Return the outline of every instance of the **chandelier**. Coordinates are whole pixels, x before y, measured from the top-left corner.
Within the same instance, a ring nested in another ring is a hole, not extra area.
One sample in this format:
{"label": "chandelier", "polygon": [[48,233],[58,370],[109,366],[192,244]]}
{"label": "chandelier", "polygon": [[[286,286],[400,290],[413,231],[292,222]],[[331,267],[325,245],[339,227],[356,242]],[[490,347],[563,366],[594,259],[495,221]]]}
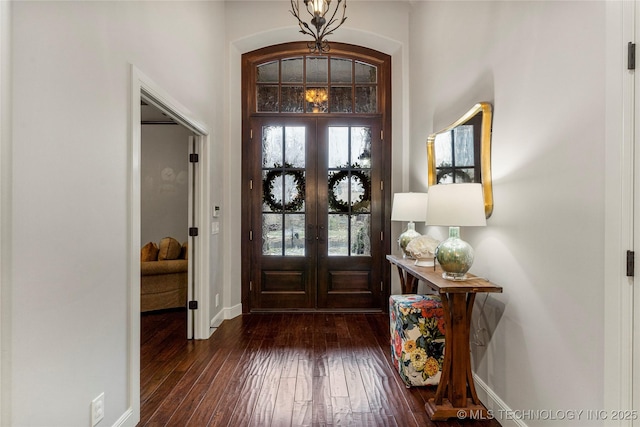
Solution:
{"label": "chandelier", "polygon": [[323,112],[325,109],[324,105],[328,100],[328,96],[326,88],[308,88],[305,93],[305,97],[306,101],[312,104],[312,112],[315,113]]}
{"label": "chandelier", "polygon": [[[292,14],[297,18],[301,33],[309,35],[313,37],[315,41],[307,43],[311,53],[327,53],[330,49],[328,42],[325,37],[331,34],[345,22],[346,18],[346,0],[336,0],[335,7],[331,12],[331,0],[303,0],[305,6],[307,11],[311,17],[310,25],[302,20],[300,16],[300,0],[291,0]],[[340,11],[341,15],[339,19],[335,17]],[[329,20],[324,16],[330,15]]]}

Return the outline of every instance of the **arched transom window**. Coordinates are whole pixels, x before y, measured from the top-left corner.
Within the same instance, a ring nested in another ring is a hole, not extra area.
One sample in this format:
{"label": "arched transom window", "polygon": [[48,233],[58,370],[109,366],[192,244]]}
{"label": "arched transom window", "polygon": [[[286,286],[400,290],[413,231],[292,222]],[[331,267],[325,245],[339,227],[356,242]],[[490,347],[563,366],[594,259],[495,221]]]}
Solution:
{"label": "arched transom window", "polygon": [[378,67],[356,60],[331,55],[321,56],[303,55],[275,60],[259,64],[256,68],[256,107],[256,113],[325,113],[370,114],[379,112],[378,91]]}

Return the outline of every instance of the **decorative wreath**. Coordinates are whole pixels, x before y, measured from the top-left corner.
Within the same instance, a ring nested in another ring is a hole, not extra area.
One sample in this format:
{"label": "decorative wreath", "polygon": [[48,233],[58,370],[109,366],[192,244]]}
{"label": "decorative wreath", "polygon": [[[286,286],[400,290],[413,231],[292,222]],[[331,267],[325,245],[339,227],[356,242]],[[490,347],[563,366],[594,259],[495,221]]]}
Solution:
{"label": "decorative wreath", "polygon": [[[301,170],[290,170],[274,169],[269,171],[263,181],[263,201],[269,206],[272,211],[299,211],[303,206],[305,198],[305,181],[304,172]],[[273,193],[274,191],[274,181],[277,177],[289,175],[293,177],[296,187],[297,195],[288,203],[284,204],[276,200]],[[290,167],[290,165],[285,165],[285,167]]]}
{"label": "decorative wreath", "polygon": [[335,194],[336,188],[339,182],[348,177],[349,173],[354,177],[358,178],[362,185],[364,192],[356,201],[352,201],[351,207],[353,208],[353,211],[358,211],[365,207],[366,203],[370,202],[371,196],[371,182],[367,173],[357,170],[341,170],[330,175],[328,182],[328,201],[330,209],[337,212],[348,212],[350,207],[348,202],[344,202],[338,199]]}

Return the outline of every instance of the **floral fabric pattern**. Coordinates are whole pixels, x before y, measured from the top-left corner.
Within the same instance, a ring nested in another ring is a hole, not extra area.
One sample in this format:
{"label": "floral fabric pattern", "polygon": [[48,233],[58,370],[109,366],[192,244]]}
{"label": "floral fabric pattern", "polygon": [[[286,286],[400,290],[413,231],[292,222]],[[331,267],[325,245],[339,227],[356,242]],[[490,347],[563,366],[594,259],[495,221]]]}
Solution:
{"label": "floral fabric pattern", "polygon": [[412,386],[437,385],[441,375],[445,344],[445,331],[444,314],[440,297],[436,295],[391,295],[389,302],[391,345],[391,354],[393,363],[407,387]]}

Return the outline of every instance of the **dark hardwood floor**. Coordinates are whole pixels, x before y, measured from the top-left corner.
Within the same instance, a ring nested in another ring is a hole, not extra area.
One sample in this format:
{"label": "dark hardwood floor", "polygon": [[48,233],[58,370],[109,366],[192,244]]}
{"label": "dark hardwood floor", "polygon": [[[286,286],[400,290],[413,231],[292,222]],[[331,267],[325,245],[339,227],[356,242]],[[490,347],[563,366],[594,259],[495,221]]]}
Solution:
{"label": "dark hardwood floor", "polygon": [[437,426],[500,427],[497,421],[450,420],[446,422],[431,422],[425,413],[424,402],[435,394],[435,387],[406,388],[392,367],[389,355],[389,327],[387,314],[282,313],[245,315],[224,322],[208,341],[186,341],[186,314],[183,310],[142,314],[141,323],[141,426],[400,426]]}

